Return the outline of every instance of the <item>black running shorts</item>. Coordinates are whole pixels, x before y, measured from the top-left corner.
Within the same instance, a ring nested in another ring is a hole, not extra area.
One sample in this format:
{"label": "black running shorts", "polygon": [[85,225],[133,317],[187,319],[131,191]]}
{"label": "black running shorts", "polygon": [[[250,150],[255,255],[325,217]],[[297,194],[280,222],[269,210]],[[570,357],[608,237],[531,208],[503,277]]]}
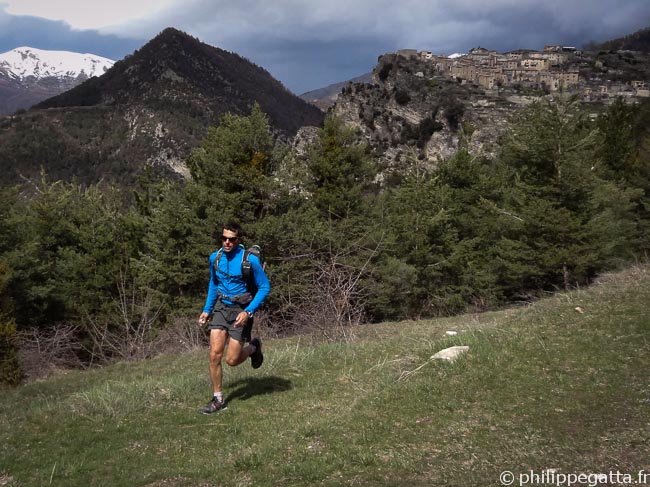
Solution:
{"label": "black running shorts", "polygon": [[234,327],[237,316],[244,310],[239,304],[227,305],[219,301],[215,307],[212,321],[207,328],[208,330],[217,329],[222,329],[227,331],[230,337],[240,342],[250,342],[253,323],[253,319],[250,317],[243,327]]}

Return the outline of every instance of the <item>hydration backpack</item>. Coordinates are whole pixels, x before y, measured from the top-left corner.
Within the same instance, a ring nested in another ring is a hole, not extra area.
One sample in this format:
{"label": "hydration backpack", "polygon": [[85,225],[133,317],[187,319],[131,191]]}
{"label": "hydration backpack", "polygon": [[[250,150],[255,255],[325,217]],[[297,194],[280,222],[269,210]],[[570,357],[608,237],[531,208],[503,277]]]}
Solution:
{"label": "hydration backpack", "polygon": [[246,284],[247,290],[254,296],[257,292],[257,286],[256,286],[251,263],[248,257],[251,254],[255,255],[259,260],[263,270],[265,269],[265,262],[261,248],[259,245],[254,245],[244,250],[241,267],[242,276]]}

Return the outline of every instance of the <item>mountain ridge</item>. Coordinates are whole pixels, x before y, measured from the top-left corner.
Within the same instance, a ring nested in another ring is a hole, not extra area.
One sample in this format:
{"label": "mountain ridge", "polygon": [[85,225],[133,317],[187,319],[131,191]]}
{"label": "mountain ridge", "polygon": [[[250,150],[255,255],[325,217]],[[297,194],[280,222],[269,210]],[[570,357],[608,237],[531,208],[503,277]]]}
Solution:
{"label": "mountain ridge", "polygon": [[[300,100],[264,69],[238,55],[204,43],[193,37],[170,26],[131,55],[118,62],[100,78],[90,80],[64,93],[40,103],[36,108],[44,108],[126,104],[135,100],[156,106],[161,99],[172,99],[177,103],[195,105],[213,119],[226,112],[245,114],[250,108],[252,99],[258,102],[265,113],[270,117],[272,126],[286,134],[294,134],[302,125],[319,124],[321,117],[313,108]],[[286,112],[295,111],[299,116],[286,116]]]}
{"label": "mountain ridge", "polygon": [[66,51],[50,51],[23,46],[0,54],[0,115],[8,115],[20,109],[26,109],[46,99],[59,94],[70,89],[91,77],[102,75],[114,64],[113,60],[92,54],[83,54]]}
{"label": "mountain ridge", "polygon": [[368,72],[346,81],[335,83],[313,90],[300,94],[300,98],[315,105],[324,110],[326,110],[334,104],[342,89],[351,83],[370,83],[372,80],[372,72]]}
{"label": "mountain ridge", "polygon": [[[52,177],[93,183],[104,176],[99,170],[108,168],[111,175],[127,182],[147,164],[186,177],[185,157],[199,144],[208,126],[216,124],[223,113],[247,115],[255,102],[267,115],[275,135],[290,138],[304,126],[320,126],[325,113],[294,95],[264,69],[236,54],[208,45],[177,29],[167,28],[130,56],[115,63],[103,76],[90,79],[67,92],[44,101],[24,115],[0,123],[0,160],[10,161],[9,170],[0,174],[0,184],[16,178],[17,173],[37,176],[42,165]],[[463,56],[439,57],[427,51],[402,50],[380,56],[369,83],[346,82],[330,85],[337,100],[328,110],[359,131],[361,138],[369,143],[379,166],[398,176],[414,157],[433,164],[454,154],[462,140],[473,154],[492,155],[511,115],[539,97],[564,95],[538,80],[495,81],[496,74],[484,73],[483,61],[495,58],[495,69],[504,62],[495,51],[478,48]],[[554,76],[575,76],[571,92],[587,102],[605,105],[618,96],[630,96],[647,89],[634,80],[647,79],[650,63],[647,55],[606,51],[588,53],[569,48],[571,52],[512,52],[522,59],[507,61],[515,66],[506,69],[523,71],[526,63],[537,62],[529,55],[564,56],[564,67],[556,69]],[[306,129],[301,136],[307,144],[315,131]],[[39,148],[37,153],[30,152],[32,145]],[[485,85],[485,79],[494,81],[493,85]]]}
{"label": "mountain ridge", "polygon": [[17,182],[20,177],[38,177],[42,166],[50,178],[67,180],[73,178],[83,183],[92,183],[102,179],[129,185],[144,167],[153,166],[158,173],[174,177],[186,177],[188,172],[185,160],[203,137],[209,126],[216,125],[223,114],[248,115],[255,102],[269,118],[270,127],[278,137],[291,137],[304,125],[320,126],[325,116],[320,110],[295,96],[265,70],[238,55],[206,44],[174,28],[167,28],[132,54],[117,62],[100,77],[91,78],[63,93],[40,102],[25,113],[6,118],[0,124],[0,158],[9,168],[0,175],[0,183]]}
{"label": "mountain ridge", "polygon": [[115,61],[98,55],[87,53],[77,53],[68,51],[46,50],[23,46],[0,54],[0,69],[4,69],[11,75],[21,79],[29,77],[40,78],[52,76],[59,77],[72,77],[76,78],[83,75],[87,77],[99,76],[103,74],[114,65]]}
{"label": "mountain ridge", "polygon": [[623,50],[636,51],[650,53],[650,27],[639,30],[631,34],[615,39],[610,40],[599,44],[593,43],[587,46],[590,49],[595,50],[599,49],[604,50]]}

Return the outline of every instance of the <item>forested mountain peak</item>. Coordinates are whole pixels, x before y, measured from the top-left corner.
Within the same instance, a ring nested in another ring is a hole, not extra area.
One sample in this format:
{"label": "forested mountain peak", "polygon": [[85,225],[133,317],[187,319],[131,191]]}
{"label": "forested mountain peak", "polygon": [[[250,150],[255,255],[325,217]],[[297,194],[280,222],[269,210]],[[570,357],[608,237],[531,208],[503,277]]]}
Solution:
{"label": "forested mountain peak", "polygon": [[208,45],[185,33],[173,28],[167,28],[141,48],[117,63],[104,76],[89,81],[67,92],[38,104],[38,108],[91,106],[100,105],[121,105],[139,103],[152,107],[171,102],[179,108],[184,106],[191,111],[204,114],[210,119],[227,112],[242,114],[248,113],[253,102],[258,102],[263,111],[268,114],[275,129],[287,133],[295,133],[301,126],[322,124],[322,113],[291,93],[265,70],[236,54]]}
{"label": "forested mountain peak", "polygon": [[132,54],[117,62],[103,76],[91,79],[62,94],[44,101],[28,111],[0,120],[0,159],[7,169],[0,176],[0,184],[18,182],[21,177],[38,178],[42,167],[50,178],[92,183],[102,179],[130,185],[143,167],[151,166],[159,173],[189,176],[185,160],[210,127],[218,124],[224,114],[247,115],[256,103],[267,117],[273,133],[285,137],[293,136],[303,126],[321,126],[324,116],[320,110],[294,95],[266,71],[240,56],[206,44],[176,29],[168,28]]}

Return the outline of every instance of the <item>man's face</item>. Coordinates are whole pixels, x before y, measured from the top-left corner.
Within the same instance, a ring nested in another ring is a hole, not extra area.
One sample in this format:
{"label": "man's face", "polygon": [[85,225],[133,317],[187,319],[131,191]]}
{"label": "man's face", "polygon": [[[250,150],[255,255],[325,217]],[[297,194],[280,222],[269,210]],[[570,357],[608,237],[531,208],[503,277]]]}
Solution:
{"label": "man's face", "polygon": [[222,245],[225,252],[229,252],[233,250],[237,246],[239,242],[239,237],[238,239],[237,233],[229,230],[223,229],[222,234]]}

